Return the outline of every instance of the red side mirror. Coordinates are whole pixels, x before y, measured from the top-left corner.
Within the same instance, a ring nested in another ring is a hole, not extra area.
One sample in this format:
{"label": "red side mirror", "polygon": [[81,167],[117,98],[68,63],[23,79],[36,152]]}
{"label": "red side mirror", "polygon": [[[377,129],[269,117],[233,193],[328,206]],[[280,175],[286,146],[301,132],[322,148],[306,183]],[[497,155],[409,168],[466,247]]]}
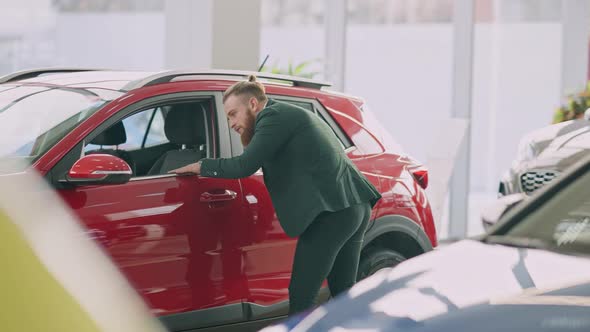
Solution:
{"label": "red side mirror", "polygon": [[86,185],[95,184],[122,184],[128,182],[132,175],[132,171],[129,165],[121,159],[112,155],[106,154],[92,154],[83,157],[76,162],[69,171],[67,177],[67,182],[74,184],[82,184]]}

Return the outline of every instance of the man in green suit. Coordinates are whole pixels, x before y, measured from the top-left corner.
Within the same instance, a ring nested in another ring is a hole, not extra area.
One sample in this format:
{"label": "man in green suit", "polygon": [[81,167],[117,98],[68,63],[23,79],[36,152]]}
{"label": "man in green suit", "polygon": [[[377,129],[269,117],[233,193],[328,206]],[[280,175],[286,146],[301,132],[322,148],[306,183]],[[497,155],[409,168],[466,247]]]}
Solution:
{"label": "man in green suit", "polygon": [[224,109],[232,129],[240,134],[245,149],[242,155],[232,158],[208,159],[171,171],[178,174],[192,173],[207,177],[230,178],[242,178],[250,176],[262,167],[266,185],[282,228],[290,237],[299,237],[296,248],[289,288],[290,315],[313,307],[322,282],[327,278],[330,291],[333,297],[348,289],[355,283],[363,239],[371,213],[372,206],[381,198],[380,194],[347,157],[340,143],[329,126],[313,113],[293,105],[268,99],[263,85],[256,81],[256,76],[250,76],[248,81],[238,82],[226,90],[223,97]]}

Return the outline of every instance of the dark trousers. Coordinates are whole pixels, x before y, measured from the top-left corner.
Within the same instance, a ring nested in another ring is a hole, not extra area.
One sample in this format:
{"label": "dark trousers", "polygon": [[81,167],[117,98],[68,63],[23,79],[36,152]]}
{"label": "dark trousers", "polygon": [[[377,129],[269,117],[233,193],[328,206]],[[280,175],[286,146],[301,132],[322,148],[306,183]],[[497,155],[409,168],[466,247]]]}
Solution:
{"label": "dark trousers", "polygon": [[319,215],[310,225],[299,238],[297,243],[289,288],[289,296],[290,304],[289,315],[306,310],[314,306],[321,285],[327,277],[330,292],[333,297],[347,290],[355,284],[363,239],[371,213],[371,207],[369,203],[365,203],[334,212],[325,212]]}

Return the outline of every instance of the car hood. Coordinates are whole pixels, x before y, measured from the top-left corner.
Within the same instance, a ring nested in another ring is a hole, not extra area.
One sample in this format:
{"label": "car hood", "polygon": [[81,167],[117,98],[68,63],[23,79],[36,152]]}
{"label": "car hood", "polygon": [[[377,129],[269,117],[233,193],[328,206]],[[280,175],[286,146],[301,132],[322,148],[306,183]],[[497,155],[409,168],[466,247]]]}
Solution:
{"label": "car hood", "polygon": [[525,171],[535,169],[545,169],[562,171],[586,156],[590,153],[590,127],[585,126],[569,132],[556,138],[533,160],[520,164],[515,170],[518,175]]}
{"label": "car hood", "polygon": [[545,169],[563,171],[586,156],[590,154],[590,148],[572,147],[565,146],[556,150],[545,150],[538,158],[523,164],[519,168],[515,169],[517,173],[535,169]]}
{"label": "car hood", "polygon": [[[297,327],[304,331],[328,331],[336,327],[341,331],[361,329],[371,331],[450,331],[471,330],[476,325],[478,331],[497,331],[500,323],[517,330],[533,330],[539,330],[541,325],[563,327],[562,312],[557,316],[548,313],[542,305],[542,299],[536,302],[531,297],[552,293],[555,297],[580,295],[577,305],[566,305],[568,297],[553,300],[573,312],[584,312],[584,331],[590,328],[590,320],[587,316],[589,299],[590,259],[533,249],[516,248],[499,245],[492,245],[470,240],[465,240],[407,261],[390,271],[383,271],[355,285],[349,292],[305,315],[297,316],[281,325],[270,328],[264,331],[288,331]],[[535,305],[535,310],[525,310],[530,305]],[[551,306],[550,300],[545,299],[546,304]]]}
{"label": "car hood", "polygon": [[[562,168],[562,165],[557,165],[563,157],[558,154],[571,154],[571,151],[563,152],[558,151],[566,145],[571,137],[583,132],[590,130],[590,122],[586,120],[571,120],[543,127],[530,132],[523,136],[519,145],[529,145],[535,158],[528,160],[515,160],[512,165],[506,173],[502,175],[503,182],[508,182],[515,176],[526,170],[534,168],[544,168],[555,169],[557,166]],[[575,146],[578,152],[586,148],[590,148],[590,143],[585,146]],[[567,161],[563,167],[568,167]]]}
{"label": "car hood", "polygon": [[537,129],[525,135],[522,139],[528,142],[534,149],[537,154],[542,152],[546,148],[556,139],[575,131],[585,128],[590,128],[590,122],[585,120],[572,120],[550,125]]}

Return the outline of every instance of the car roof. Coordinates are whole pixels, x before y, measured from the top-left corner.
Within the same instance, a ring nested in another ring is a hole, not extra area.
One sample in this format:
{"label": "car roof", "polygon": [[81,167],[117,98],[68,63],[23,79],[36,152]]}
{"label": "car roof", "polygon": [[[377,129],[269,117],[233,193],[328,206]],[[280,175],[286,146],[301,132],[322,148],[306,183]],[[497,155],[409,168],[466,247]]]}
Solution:
{"label": "car roof", "polygon": [[249,75],[254,74],[265,83],[294,86],[319,90],[323,87],[331,86],[330,83],[305,78],[257,72],[233,70],[203,70],[149,71],[127,71],[75,68],[47,68],[21,71],[0,78],[0,83],[14,83],[43,84],[76,87],[93,87],[128,91],[147,86],[163,83],[193,80],[215,80],[236,81],[244,79]]}
{"label": "car roof", "polygon": [[133,81],[139,80],[146,77],[154,74],[156,72],[140,71],[123,71],[105,70],[83,69],[40,69],[21,71],[0,77],[0,83],[33,84],[40,84],[64,86],[75,87],[91,87],[120,90],[126,85]]}

